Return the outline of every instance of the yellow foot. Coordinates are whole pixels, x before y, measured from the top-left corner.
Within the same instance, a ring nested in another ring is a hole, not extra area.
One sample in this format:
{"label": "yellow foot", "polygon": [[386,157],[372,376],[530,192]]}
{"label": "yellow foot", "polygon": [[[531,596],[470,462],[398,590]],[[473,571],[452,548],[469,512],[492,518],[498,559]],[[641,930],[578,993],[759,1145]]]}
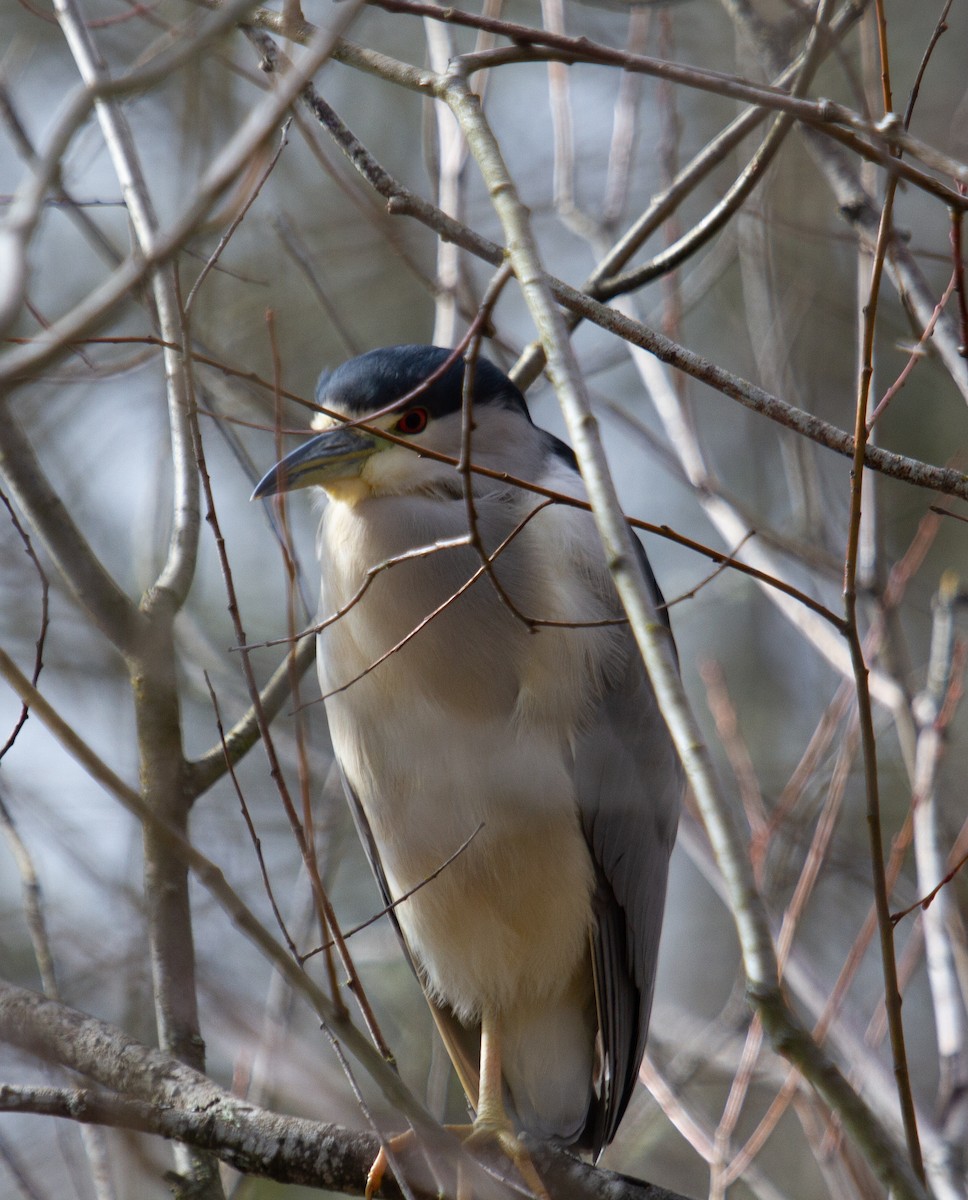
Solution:
{"label": "yellow foot", "polygon": [[[537,1200],[551,1200],[550,1194],[536,1171],[529,1153],[513,1130],[509,1122],[479,1119],[472,1125],[448,1125],[444,1127],[459,1138],[468,1150],[494,1142],[515,1167]],[[365,1188],[365,1199],[371,1200],[381,1186],[389,1164],[386,1147],[395,1155],[407,1149],[414,1140],[413,1131],[406,1131],[389,1139],[380,1149],[368,1173]],[[458,1164],[457,1200],[471,1200],[471,1192],[460,1164]]]}
{"label": "yellow foot", "polygon": [[384,1176],[389,1165],[389,1161],[386,1150],[388,1146],[393,1156],[407,1148],[414,1139],[414,1135],[412,1129],[392,1137],[380,1148],[376,1157],[368,1172],[365,1187],[365,1200],[372,1200],[374,1194],[380,1189]]}
{"label": "yellow foot", "polygon": [[[478,1117],[465,1140],[465,1147],[471,1149],[493,1142],[512,1163],[537,1200],[551,1200],[550,1194],[540,1177],[525,1146],[506,1119],[494,1120]],[[469,1200],[469,1192],[465,1192],[462,1173],[458,1167],[458,1179],[457,1200]]]}

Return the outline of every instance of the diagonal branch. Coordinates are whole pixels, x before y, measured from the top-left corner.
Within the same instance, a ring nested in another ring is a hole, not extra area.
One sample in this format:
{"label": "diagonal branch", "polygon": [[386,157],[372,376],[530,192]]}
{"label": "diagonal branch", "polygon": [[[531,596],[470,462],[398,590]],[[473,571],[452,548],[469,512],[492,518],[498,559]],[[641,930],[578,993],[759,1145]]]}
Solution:
{"label": "diagonal branch", "polygon": [[[106,1090],[0,1085],[0,1112],[30,1113],[139,1131],[170,1139],[210,1153],[245,1174],[360,1196],[379,1143],[377,1136],[262,1108],[223,1090],[206,1076],[163,1053],[143,1045],[114,1026],[28,990],[0,981],[0,1037],[3,1041],[88,1076]],[[686,1200],[671,1191],[586,1164],[555,1147],[534,1143],[533,1157],[557,1195],[589,1200]],[[475,1169],[475,1195],[484,1200],[507,1200],[516,1193],[497,1174],[502,1165],[499,1151],[484,1157],[488,1173]],[[439,1185],[415,1152],[402,1156],[410,1192],[424,1200],[439,1198]],[[452,1137],[442,1136],[436,1148],[434,1172],[442,1171],[448,1195],[453,1195],[459,1145]],[[381,1193],[393,1200],[403,1193],[393,1179],[386,1178]]]}
{"label": "diagonal branch", "polygon": [[97,556],[51,485],[21,425],[6,403],[0,402],[0,470],[7,480],[13,495],[73,594],[100,631],[121,653],[127,655],[134,652],[145,630],[146,622],[128,596],[118,585]]}
{"label": "diagonal branch", "polygon": [[584,477],[611,573],[694,792],[728,888],[748,980],[748,994],[778,1050],[791,1060],[840,1116],[880,1179],[900,1197],[923,1200],[925,1190],[885,1130],[788,1006],[779,987],[777,963],[766,911],[753,879],[749,859],[715,775],[708,752],[682,686],[666,627],[656,618],[631,542],[631,535],[620,506],[563,317],[548,286],[531,231],[530,221],[479,103],[457,70],[437,83],[437,93],[450,104],[464,132],[502,224],[512,265],[545,349],[548,366]]}
{"label": "diagonal branch", "polygon": [[[251,706],[227,733],[222,741],[186,767],[183,778],[186,791],[193,798],[204,794],[227,770],[227,760],[235,766],[260,739],[260,721],[255,704]],[[261,709],[266,721],[271,724],[292,692],[292,668],[301,678],[315,661],[315,644],[313,638],[307,637],[299,640],[293,662],[288,653],[259,694]]]}

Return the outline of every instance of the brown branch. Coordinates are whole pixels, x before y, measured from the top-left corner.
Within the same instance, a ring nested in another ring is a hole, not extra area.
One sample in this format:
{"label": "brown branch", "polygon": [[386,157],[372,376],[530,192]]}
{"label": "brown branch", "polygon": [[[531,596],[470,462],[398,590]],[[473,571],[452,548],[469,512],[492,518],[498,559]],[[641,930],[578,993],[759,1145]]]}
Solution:
{"label": "brown branch", "polygon": [[510,532],[487,557],[488,565],[482,564],[448,597],[419,621],[415,626],[392,646],[368,664],[365,668],[352,678],[324,693],[320,699],[325,700],[333,696],[342,693],[374,671],[393,655],[399,652],[438,616],[454,603],[478,581],[488,573],[489,565],[497,559],[532,519],[545,509],[550,501],[545,501],[524,515]]}
{"label": "brown branch", "polygon": [[[861,362],[855,411],[855,448],[851,478],[844,592],[846,632],[854,673],[863,760],[872,875],[894,1073],[910,1162],[917,1178],[924,1184],[925,1174],[907,1058],[884,854],[877,755],[869,680],[859,625],[857,585],[864,477],[864,447],[868,439],[867,418],[873,367],[874,343],[881,281],[889,243],[893,235],[893,217],[896,177],[889,178],[874,251],[867,302],[863,310]],[[884,86],[889,96],[888,63],[883,56]],[[878,12],[882,14],[880,0],[875,0]]]}
{"label": "brown branch", "polygon": [[[343,936],[347,940],[390,914],[398,907],[438,877],[459,857],[464,853],[485,827],[483,820],[462,843],[438,866],[421,880],[371,916],[345,932]],[[300,957],[300,962],[305,963],[308,959],[334,945],[334,940],[317,947]]]}
{"label": "brown branch", "polygon": [[[516,59],[529,62],[553,56],[557,61],[615,66],[749,104],[780,111],[837,139],[848,142],[858,153],[890,169],[892,176],[905,178],[958,209],[968,208],[968,197],[894,156],[901,151],[962,184],[968,184],[968,165],[908,134],[900,121],[871,122],[842,105],[823,99],[810,101],[770,85],[756,84],[734,75],[679,64],[618,49],[581,37],[575,38],[417,0],[369,0],[373,5],[395,12],[462,24],[509,37],[517,45],[498,59],[499,52],[461,56],[468,72]],[[341,62],[353,61],[343,43],[333,55]],[[425,88],[425,80],[408,81],[399,75],[395,81],[405,86]]]}
{"label": "brown branch", "polygon": [[198,880],[248,940],[253,943],[292,988],[308,1002],[318,1016],[361,1063],[388,1100],[428,1141],[439,1141],[437,1126],[404,1086],[399,1077],[347,1017],[281,946],[229,883],[217,865],[198,851],[179,829],[165,821],[84,742],[38,690],[34,688],[9,656],[0,648],[0,675],[31,708],[35,715],[87,773],[141,823],[153,826],[160,836],[164,836],[190,868]]}

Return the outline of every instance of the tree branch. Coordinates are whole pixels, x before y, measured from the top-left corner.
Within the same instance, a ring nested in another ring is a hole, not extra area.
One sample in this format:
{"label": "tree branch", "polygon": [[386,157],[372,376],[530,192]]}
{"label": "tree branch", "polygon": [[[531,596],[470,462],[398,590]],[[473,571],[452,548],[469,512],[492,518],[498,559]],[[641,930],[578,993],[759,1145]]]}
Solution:
{"label": "tree branch", "polygon": [[[159,1051],[150,1049],[111,1025],[32,992],[0,981],[0,1039],[94,1080],[111,1093],[84,1089],[0,1085],[0,1111],[29,1113],[130,1129],[171,1139],[211,1154],[245,1174],[362,1196],[368,1170],[380,1145],[376,1135],[282,1114],[246,1102],[220,1088],[206,1076]],[[686,1200],[676,1193],[583,1163],[559,1149],[529,1140],[534,1161],[555,1194],[586,1200]],[[436,1200],[440,1193],[436,1177],[441,1171],[453,1196],[458,1143],[447,1137],[436,1149],[432,1174],[415,1149],[400,1156],[410,1190],[422,1200]],[[510,1190],[477,1171],[477,1196],[510,1198]],[[502,1167],[502,1155],[498,1152],[482,1156],[490,1174]],[[403,1193],[389,1175],[380,1193],[392,1199]]]}
{"label": "tree branch", "polygon": [[12,493],[72,593],[102,634],[123,654],[133,653],[146,627],[146,622],[126,593],[121,589],[96,555],[50,483],[21,425],[6,403],[0,400],[0,469],[7,480]]}
{"label": "tree branch", "polygon": [[[207,791],[227,770],[226,755],[235,766],[260,739],[260,721],[255,704],[251,706],[227,733],[224,740],[197,759],[187,764],[184,777],[184,784],[191,797],[197,797]],[[271,724],[292,692],[291,686],[293,665],[288,655],[277,668],[260,693],[260,704],[265,720]],[[315,638],[305,637],[300,639],[295,651],[295,669],[300,677],[311,667],[315,660]]]}
{"label": "tree branch", "polygon": [[924,1189],[873,1114],[787,1006],[779,986],[777,964],[766,911],[753,880],[751,867],[683,688],[671,648],[668,630],[655,615],[630,542],[631,534],[624,519],[560,309],[554,303],[535,246],[527,215],[479,103],[457,70],[437,83],[437,93],[449,103],[462,127],[504,229],[509,256],[545,350],[548,366],[582,472],[614,581],[694,793],[728,888],[748,981],[748,995],[763,1019],[776,1048],[793,1062],[839,1114],[880,1179],[900,1197],[925,1200]]}

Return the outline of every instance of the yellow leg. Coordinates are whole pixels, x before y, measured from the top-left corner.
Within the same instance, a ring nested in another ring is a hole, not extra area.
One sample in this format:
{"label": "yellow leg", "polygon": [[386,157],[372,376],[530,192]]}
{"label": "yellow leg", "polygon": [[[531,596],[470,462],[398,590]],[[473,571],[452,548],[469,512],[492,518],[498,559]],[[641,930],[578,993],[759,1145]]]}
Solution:
{"label": "yellow leg", "polygon": [[[476,1118],[465,1143],[468,1148],[494,1141],[515,1166],[527,1186],[538,1200],[552,1200],[535,1168],[528,1152],[513,1129],[504,1107],[500,1030],[500,1022],[496,1013],[485,1010],[482,1017],[479,1097]],[[464,1192],[462,1172],[458,1167],[458,1200],[469,1200]]]}

